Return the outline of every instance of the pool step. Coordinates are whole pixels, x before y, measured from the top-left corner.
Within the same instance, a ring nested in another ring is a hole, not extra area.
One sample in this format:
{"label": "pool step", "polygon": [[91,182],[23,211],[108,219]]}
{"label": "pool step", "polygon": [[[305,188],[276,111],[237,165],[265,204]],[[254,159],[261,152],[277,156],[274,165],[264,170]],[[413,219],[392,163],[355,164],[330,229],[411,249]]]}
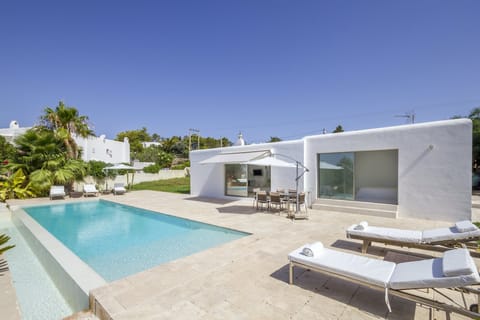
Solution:
{"label": "pool step", "polygon": [[313,203],[312,208],[318,210],[341,212],[357,214],[363,215],[367,215],[383,217],[396,218],[397,216],[397,205],[377,203],[365,202],[343,200],[329,199],[318,199]]}
{"label": "pool step", "polygon": [[99,318],[94,315],[92,311],[80,311],[82,312],[78,312],[70,316],[63,319],[64,320],[99,320]]}

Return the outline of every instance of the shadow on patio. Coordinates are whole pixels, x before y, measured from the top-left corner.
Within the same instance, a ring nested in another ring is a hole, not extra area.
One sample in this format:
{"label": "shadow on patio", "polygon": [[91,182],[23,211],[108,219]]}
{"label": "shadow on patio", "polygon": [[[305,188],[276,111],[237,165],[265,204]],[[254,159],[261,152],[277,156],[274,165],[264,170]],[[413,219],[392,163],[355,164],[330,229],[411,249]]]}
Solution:
{"label": "shadow on patio", "polygon": [[188,197],[190,198],[185,198],[185,200],[196,201],[222,205],[230,203],[237,201],[238,200],[221,199],[217,198],[199,197]]}
{"label": "shadow on patio", "polygon": [[239,214],[254,214],[258,212],[255,209],[250,206],[246,205],[242,206],[243,205],[230,205],[232,206],[228,206],[220,207],[216,208],[219,213]]}
{"label": "shadow on patio", "polygon": [[[374,315],[383,319],[389,318],[396,319],[414,319],[417,306],[415,302],[410,301],[393,296],[389,297],[393,313],[389,313],[384,301],[384,292],[359,285],[353,282],[334,277],[299,267],[294,267],[294,282],[289,289],[294,290],[294,287],[298,287],[323,296],[329,299],[333,299],[346,305]],[[289,265],[287,264],[282,267],[271,274],[270,276],[275,279],[283,282],[288,283],[289,273]],[[337,317],[344,319],[340,316],[349,310],[339,308]],[[314,297],[309,299],[316,299]]]}

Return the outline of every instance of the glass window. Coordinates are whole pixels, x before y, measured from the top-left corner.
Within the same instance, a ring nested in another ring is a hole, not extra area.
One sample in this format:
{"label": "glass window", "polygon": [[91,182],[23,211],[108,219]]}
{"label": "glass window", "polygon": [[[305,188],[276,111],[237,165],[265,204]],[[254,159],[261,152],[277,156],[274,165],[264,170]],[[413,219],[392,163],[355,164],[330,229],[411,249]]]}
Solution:
{"label": "glass window", "polygon": [[318,170],[319,174],[318,181],[319,184],[318,193],[319,198],[346,199],[349,200],[354,200],[354,153],[332,153],[328,154],[318,154]]}
{"label": "glass window", "polygon": [[376,151],[369,151],[337,153],[318,154],[318,198],[352,200],[381,203],[398,204],[398,150],[380,150]]}

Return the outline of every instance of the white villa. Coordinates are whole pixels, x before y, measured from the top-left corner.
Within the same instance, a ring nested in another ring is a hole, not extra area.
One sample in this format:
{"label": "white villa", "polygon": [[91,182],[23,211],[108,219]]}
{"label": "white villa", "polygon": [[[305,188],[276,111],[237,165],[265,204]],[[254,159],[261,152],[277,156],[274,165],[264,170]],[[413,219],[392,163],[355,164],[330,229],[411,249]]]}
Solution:
{"label": "white villa", "polygon": [[[123,163],[121,162],[130,163],[130,145],[127,137],[123,142],[108,139],[107,140],[105,134],[98,137],[94,136],[90,136],[86,138],[78,137],[74,138],[79,147],[82,149],[82,159],[87,162],[93,160],[102,161],[108,163]],[[26,132],[26,131],[32,127],[20,127],[18,122],[14,120],[10,122],[9,128],[0,128],[0,135],[4,136],[6,140],[12,143],[16,137]]]}
{"label": "white villa", "polygon": [[471,182],[472,124],[467,118],[443,121],[312,136],[297,140],[194,151],[190,152],[191,168],[191,195],[217,198],[252,197],[256,188],[270,190],[295,188],[296,168],[283,166],[254,164],[254,160],[269,157],[294,163],[299,162],[299,177],[304,171],[302,165],[308,169],[299,181],[299,191],[307,193],[308,203],[314,207],[339,212],[354,212],[389,217],[407,217],[446,221],[457,221],[471,218]]}

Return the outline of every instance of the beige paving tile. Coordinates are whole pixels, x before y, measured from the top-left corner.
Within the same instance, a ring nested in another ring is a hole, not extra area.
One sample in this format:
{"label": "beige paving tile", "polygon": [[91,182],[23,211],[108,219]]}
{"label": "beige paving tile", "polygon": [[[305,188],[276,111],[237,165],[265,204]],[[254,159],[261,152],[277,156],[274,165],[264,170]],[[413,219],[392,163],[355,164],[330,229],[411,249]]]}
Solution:
{"label": "beige paving tile", "polygon": [[[366,219],[371,225],[420,229],[447,226],[451,223],[410,219],[392,219],[333,212],[310,210],[310,220],[292,221],[281,215],[254,212],[250,200],[226,201],[193,198],[188,196],[149,191],[130,192],[123,196],[101,196],[105,199],[251,233],[251,235],[202,252],[155,267],[151,269],[111,283],[104,287],[93,290],[92,294],[109,312],[114,319],[323,319],[429,319],[432,315],[431,309],[391,296],[392,313],[388,313],[385,305],[383,292],[369,289],[350,282],[301,268],[295,268],[294,285],[288,285],[288,253],[301,245],[321,240],[325,245],[347,252],[360,254],[360,242],[346,239],[345,228]],[[369,250],[369,256],[380,259],[389,250],[410,251],[406,249],[376,245]],[[51,203],[48,199],[36,199],[34,203]],[[444,314],[435,312],[435,318],[446,319]],[[449,319],[464,319],[457,315],[452,315]],[[473,215],[480,218],[480,208]],[[14,201],[23,205],[28,202]]]}

